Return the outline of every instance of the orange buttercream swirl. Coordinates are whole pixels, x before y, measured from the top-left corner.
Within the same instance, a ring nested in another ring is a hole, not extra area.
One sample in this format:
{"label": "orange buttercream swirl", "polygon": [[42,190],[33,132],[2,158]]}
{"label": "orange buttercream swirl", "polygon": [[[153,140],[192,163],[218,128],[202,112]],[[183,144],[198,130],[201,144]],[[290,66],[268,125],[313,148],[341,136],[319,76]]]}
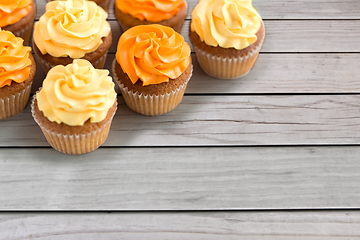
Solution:
{"label": "orange buttercream swirl", "polygon": [[11,32],[7,31],[0,31],[0,88],[1,88],[7,85],[11,85],[12,81],[19,83],[23,82],[28,78],[30,70],[31,61],[29,57],[30,52],[32,48],[23,46],[23,39],[14,36]]}
{"label": "orange buttercream swirl", "polygon": [[122,34],[119,40],[117,49],[116,58],[123,70],[134,84],[140,79],[143,81],[143,85],[156,84],[169,81],[169,79],[174,79],[178,77],[183,73],[190,63],[191,51],[189,45],[184,41],[183,37],[172,29],[172,28],[156,24],[150,25],[141,25],[131,28]]}
{"label": "orange buttercream swirl", "polygon": [[123,12],[141,20],[141,21],[146,20],[153,22],[158,22],[172,18],[175,14],[179,12],[179,10],[185,6],[186,4],[185,0],[116,0],[116,7]]}
{"label": "orange buttercream swirl", "polygon": [[26,16],[30,11],[32,6],[31,7],[32,1],[30,0],[3,0],[1,1],[0,2],[0,27],[4,27],[13,24],[17,22],[22,18]]}

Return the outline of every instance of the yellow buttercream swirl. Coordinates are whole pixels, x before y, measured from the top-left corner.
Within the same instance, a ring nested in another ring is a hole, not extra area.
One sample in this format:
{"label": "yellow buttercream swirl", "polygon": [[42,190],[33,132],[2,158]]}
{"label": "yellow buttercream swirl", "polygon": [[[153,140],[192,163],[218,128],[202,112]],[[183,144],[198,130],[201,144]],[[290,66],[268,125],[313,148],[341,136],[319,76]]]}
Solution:
{"label": "yellow buttercream swirl", "polygon": [[174,79],[178,77],[183,73],[190,63],[190,48],[181,35],[174,31],[172,28],[157,24],[153,24],[149,25],[140,25],[131,28],[122,34],[119,40],[116,55],[117,62],[121,65],[122,69],[129,77],[134,85],[140,78],[143,82],[143,85],[156,84],[169,81],[169,79]]}
{"label": "yellow buttercream swirl", "polygon": [[185,0],[116,0],[116,7],[123,12],[141,20],[141,21],[146,20],[153,22],[158,22],[172,18],[175,14],[179,12],[179,10],[185,6],[186,4]]}
{"label": "yellow buttercream swirl", "polygon": [[191,31],[195,31],[199,36],[202,41],[211,46],[219,46],[225,48],[243,49],[256,42],[257,38],[256,34],[261,26],[261,17],[252,5],[252,0],[201,0],[194,9],[192,13]]}
{"label": "yellow buttercream swirl", "polygon": [[32,6],[31,7],[32,1],[30,0],[2,0],[4,1],[0,1],[0,27],[4,27],[13,24],[17,22],[22,18],[26,16],[30,11]]}
{"label": "yellow buttercream swirl", "polygon": [[106,20],[107,16],[106,12],[94,2],[83,0],[68,0],[66,1],[55,1],[47,3],[45,13],[34,26],[34,35],[33,37],[36,45],[43,55],[47,53],[54,57],[62,57],[81,58],[87,53],[95,51],[102,43],[102,38],[108,35],[111,29],[109,24]]}
{"label": "yellow buttercream swirl", "polygon": [[23,39],[19,37],[15,37],[12,33],[8,31],[0,30],[0,88],[1,88],[7,85],[10,86],[12,82],[20,83],[24,81],[28,78],[30,70],[31,61],[29,57],[30,52],[32,48],[23,46]]}
{"label": "yellow buttercream swirl", "polygon": [[51,69],[44,80],[42,89],[38,92],[36,96],[38,103],[38,107],[49,120],[59,123],[64,123],[71,126],[76,126],[83,125],[89,118],[91,122],[99,122],[105,119],[108,111],[113,104],[116,98],[116,93],[114,89],[114,84],[109,74],[109,70],[103,70],[95,69],[89,61],[81,59],[75,59],[73,63],[66,66],[58,65]]}

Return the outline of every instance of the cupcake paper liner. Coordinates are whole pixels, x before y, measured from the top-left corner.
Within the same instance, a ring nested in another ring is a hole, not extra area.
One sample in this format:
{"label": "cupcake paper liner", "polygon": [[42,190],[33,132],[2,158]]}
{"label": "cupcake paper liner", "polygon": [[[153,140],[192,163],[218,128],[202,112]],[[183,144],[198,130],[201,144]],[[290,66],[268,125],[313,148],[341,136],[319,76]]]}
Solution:
{"label": "cupcake paper liner", "polygon": [[195,46],[194,46],[198,62],[203,71],[209,75],[217,78],[224,79],[232,79],[241,77],[246,75],[251,69],[255,62],[257,58],[263,43],[265,36],[264,37],[256,48],[248,53],[246,56],[232,57],[220,57],[205,51]]}
{"label": "cupcake paper liner", "polygon": [[30,83],[26,88],[19,92],[15,94],[8,97],[0,98],[0,119],[4,119],[12,117],[20,113],[26,106],[28,102],[31,90],[32,83]]}
{"label": "cupcake paper liner", "polygon": [[[105,63],[107,55],[107,52],[97,60],[93,62],[92,61],[92,65],[97,69],[101,69],[104,68]],[[39,56],[38,55],[38,59],[41,65],[45,72],[46,73],[52,68],[56,66],[56,64],[51,63],[45,60]]]}
{"label": "cupcake paper liner", "polygon": [[106,53],[97,60],[92,63],[92,65],[95,67],[93,68],[99,69],[103,69],[105,64],[106,59],[108,51],[106,51]]}
{"label": "cupcake paper liner", "polygon": [[25,46],[29,46],[31,33],[32,33],[33,21],[24,28],[17,31],[14,31],[13,34],[18,37],[20,37],[24,40],[23,45]]}
{"label": "cupcake paper liner", "polygon": [[113,76],[121,91],[123,97],[128,107],[134,111],[141,114],[151,116],[164,114],[171,111],[177,107],[180,103],[182,99],[188,82],[192,75],[193,69],[191,65],[191,72],[186,82],[174,90],[169,93],[157,95],[144,95],[143,93],[133,92],[123,85],[119,80],[116,74],[115,69],[116,59],[113,60],[112,68]]}
{"label": "cupcake paper liner", "polygon": [[108,136],[112,120],[116,110],[108,121],[104,123],[102,127],[89,133],[81,134],[76,134],[60,133],[48,128],[41,123],[35,113],[35,108],[34,104],[36,99],[36,93],[32,99],[31,108],[31,112],[33,117],[35,121],[40,127],[45,137],[50,145],[56,150],[63,153],[75,155],[88,153],[100,147],[104,143]]}

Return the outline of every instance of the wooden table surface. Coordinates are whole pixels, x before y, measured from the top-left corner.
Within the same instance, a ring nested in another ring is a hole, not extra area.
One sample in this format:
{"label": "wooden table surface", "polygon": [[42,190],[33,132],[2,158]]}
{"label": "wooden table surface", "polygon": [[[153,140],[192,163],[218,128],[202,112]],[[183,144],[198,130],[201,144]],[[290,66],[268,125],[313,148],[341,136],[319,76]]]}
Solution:
{"label": "wooden table surface", "polygon": [[[102,147],[92,153],[76,156],[62,154],[52,149],[31,116],[29,106],[18,116],[0,122],[0,240],[29,239],[254,239],[350,239],[360,238],[360,8],[360,0],[270,0],[255,0],[254,4],[262,15],[266,28],[266,39],[258,59],[250,74],[243,78],[234,80],[219,80],[208,76],[200,69],[193,52],[194,71],[181,104],[173,111],[162,116],[150,117],[137,114],[128,109],[120,94],[118,108],[108,139]],[[114,39],[105,67],[110,69],[120,34],[119,26],[113,13],[112,2],[108,20],[111,24]],[[198,0],[189,0],[189,13],[181,31],[187,42],[191,11]],[[39,65],[33,88],[35,93],[45,76]],[[37,0],[37,20],[44,12],[45,0]]]}

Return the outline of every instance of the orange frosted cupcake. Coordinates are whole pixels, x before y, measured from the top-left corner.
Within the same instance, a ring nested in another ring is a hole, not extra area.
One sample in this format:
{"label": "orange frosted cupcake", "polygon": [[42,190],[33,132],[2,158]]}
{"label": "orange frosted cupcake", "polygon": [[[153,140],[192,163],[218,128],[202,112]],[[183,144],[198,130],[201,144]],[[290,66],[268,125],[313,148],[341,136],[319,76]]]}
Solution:
{"label": "orange frosted cupcake", "polygon": [[[110,0],[90,0],[94,2],[101,7],[107,12],[108,12],[109,4],[110,4]],[[53,1],[55,0],[47,0],[48,2]]]}
{"label": "orange frosted cupcake", "polygon": [[187,2],[184,0],[150,0],[146,1],[142,0],[115,0],[115,14],[120,24],[123,31],[125,31],[130,28],[138,25],[159,24],[171,27],[176,31],[179,32],[187,14]]}
{"label": "orange frosted cupcake", "polygon": [[47,3],[45,12],[34,26],[34,32],[33,36],[34,42],[33,48],[36,55],[45,71],[46,72],[53,67],[57,65],[66,65],[72,63],[74,59],[85,59],[91,62],[95,68],[103,68],[106,58],[108,50],[112,42],[112,38],[110,24],[106,21],[107,13],[100,7],[91,1],[81,0],[68,0],[66,1],[55,1]]}
{"label": "orange frosted cupcake", "polygon": [[235,1],[233,0],[200,0],[196,7],[193,9],[190,33],[190,38],[194,47],[198,61],[201,67],[207,74],[218,78],[227,79],[237,78],[243,76],[249,72],[256,60],[262,46],[265,36],[265,28],[261,17],[252,5],[252,0]]}
{"label": "orange frosted cupcake", "polygon": [[117,48],[116,57],[113,62],[113,75],[115,80],[119,86],[126,104],[134,111],[146,115],[158,115],[166,113],[176,108],[181,101],[188,82],[192,74],[192,66],[189,45],[184,41],[183,37],[171,28],[161,25],[156,24],[152,25],[142,25],[133,27],[122,34],[119,40]]}
{"label": "orange frosted cupcake", "polygon": [[115,113],[117,104],[114,84],[108,70],[104,70],[94,69],[91,63],[86,60],[78,59],[66,66],[59,65],[51,69],[48,73],[43,83],[42,89],[34,95],[33,101],[31,106],[34,119],[40,127],[50,145],[55,149],[61,152],[69,154],[80,154],[87,153],[96,149],[105,141],[108,135],[112,119]]}
{"label": "orange frosted cupcake", "polygon": [[31,52],[31,48],[23,45],[23,39],[14,36],[12,32],[1,30],[0,33],[0,119],[4,119],[12,117],[18,114],[24,109],[28,102],[32,84],[36,69],[36,64]]}
{"label": "orange frosted cupcake", "polygon": [[7,1],[1,1],[0,6],[0,27],[4,30],[11,31],[15,36],[20,37],[24,40],[24,45],[29,45],[29,41],[32,29],[33,23],[36,13],[36,6],[34,0],[9,0]]}

